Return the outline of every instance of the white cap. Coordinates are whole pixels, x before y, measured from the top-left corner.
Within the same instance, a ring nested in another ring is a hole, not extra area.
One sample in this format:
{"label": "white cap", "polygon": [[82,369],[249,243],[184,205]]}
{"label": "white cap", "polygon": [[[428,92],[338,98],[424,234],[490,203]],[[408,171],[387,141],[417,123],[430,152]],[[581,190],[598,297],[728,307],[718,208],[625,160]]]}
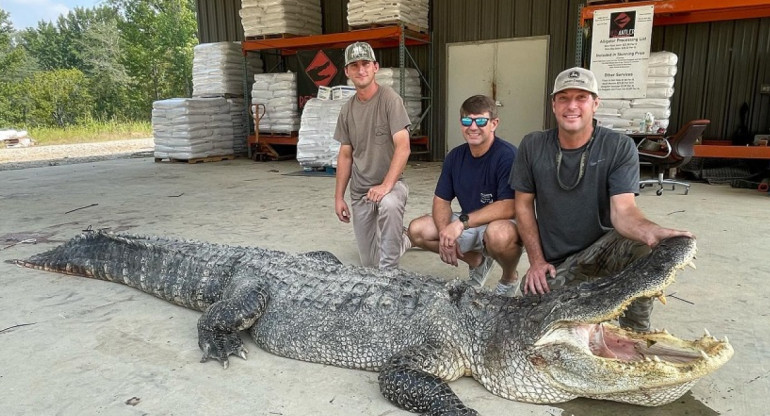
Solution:
{"label": "white cap", "polygon": [[364,42],[356,42],[352,44],[347,46],[345,50],[345,66],[351,63],[362,60],[376,62],[375,54],[372,48],[368,43]]}
{"label": "white cap", "polygon": [[579,67],[574,67],[561,72],[555,79],[554,88],[551,95],[554,95],[559,92],[569,89],[581,89],[592,93],[598,96],[598,84],[592,71]]}

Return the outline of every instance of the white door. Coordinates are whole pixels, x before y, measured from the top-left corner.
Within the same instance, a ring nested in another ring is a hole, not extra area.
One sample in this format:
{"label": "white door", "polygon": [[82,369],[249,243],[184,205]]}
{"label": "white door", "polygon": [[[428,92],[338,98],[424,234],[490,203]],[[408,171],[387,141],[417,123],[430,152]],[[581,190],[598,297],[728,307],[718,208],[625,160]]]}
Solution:
{"label": "white door", "polygon": [[525,134],[545,128],[544,119],[547,91],[547,72],[548,36],[499,40],[456,43],[447,44],[447,106],[445,115],[447,152],[458,145],[464,143],[459,127],[459,113],[462,102],[472,95],[483,94],[490,96],[498,102],[500,123],[496,131],[497,136],[514,144],[518,145]]}

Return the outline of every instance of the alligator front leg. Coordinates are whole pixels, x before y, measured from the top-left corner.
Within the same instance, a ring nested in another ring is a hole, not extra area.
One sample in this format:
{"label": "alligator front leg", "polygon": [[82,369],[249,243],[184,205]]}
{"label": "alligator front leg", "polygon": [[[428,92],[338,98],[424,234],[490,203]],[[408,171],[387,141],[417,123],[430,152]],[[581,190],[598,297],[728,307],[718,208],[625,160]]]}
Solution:
{"label": "alligator front leg", "polygon": [[459,356],[448,351],[442,352],[441,348],[432,343],[427,343],[405,349],[390,358],[380,371],[378,378],[381,392],[388,400],[403,409],[414,412],[418,412],[430,416],[466,416],[479,415],[476,411],[465,406],[459,398],[451,389],[444,379],[453,380],[463,375],[463,370]]}
{"label": "alligator front leg", "polygon": [[265,310],[269,297],[265,288],[258,284],[252,283],[226,292],[231,294],[209,306],[198,321],[198,343],[203,353],[201,362],[206,362],[210,357],[220,361],[225,369],[229,366],[228,356],[236,355],[246,360],[247,351],[238,332],[252,326]]}

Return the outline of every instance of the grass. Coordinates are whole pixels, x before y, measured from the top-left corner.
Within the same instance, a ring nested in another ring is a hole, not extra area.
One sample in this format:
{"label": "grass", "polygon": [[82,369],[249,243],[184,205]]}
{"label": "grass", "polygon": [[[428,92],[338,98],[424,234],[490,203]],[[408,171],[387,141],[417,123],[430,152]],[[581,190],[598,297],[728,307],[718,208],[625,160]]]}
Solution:
{"label": "grass", "polygon": [[28,129],[28,135],[35,141],[36,145],[54,145],[98,142],[133,139],[148,138],[152,137],[152,128],[150,122],[92,122],[81,126],[70,126],[63,128],[32,128]]}

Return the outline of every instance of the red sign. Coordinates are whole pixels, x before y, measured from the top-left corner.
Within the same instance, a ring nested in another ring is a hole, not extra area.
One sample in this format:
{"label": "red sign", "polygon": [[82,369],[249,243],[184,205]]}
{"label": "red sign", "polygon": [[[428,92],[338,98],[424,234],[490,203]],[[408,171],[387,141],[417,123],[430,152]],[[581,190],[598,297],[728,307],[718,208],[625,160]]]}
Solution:
{"label": "red sign", "polygon": [[321,50],[319,50],[311,62],[305,69],[305,71],[308,76],[316,86],[329,86],[335,76],[338,72],[337,68],[329,57]]}

